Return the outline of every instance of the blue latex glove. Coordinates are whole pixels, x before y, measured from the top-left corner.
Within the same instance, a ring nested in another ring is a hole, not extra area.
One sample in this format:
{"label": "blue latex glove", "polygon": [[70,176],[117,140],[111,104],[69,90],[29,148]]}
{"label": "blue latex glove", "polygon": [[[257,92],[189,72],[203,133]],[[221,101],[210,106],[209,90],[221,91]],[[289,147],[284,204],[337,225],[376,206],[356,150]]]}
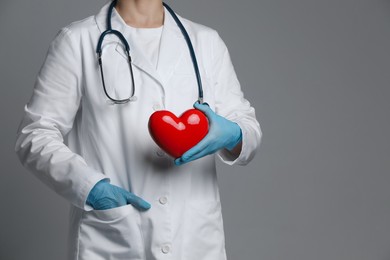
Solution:
{"label": "blue latex glove", "polygon": [[88,196],[86,203],[91,206],[96,210],[102,210],[109,209],[126,205],[131,204],[140,210],[148,210],[151,206],[148,202],[128,191],[117,186],[111,184],[106,180],[101,180],[93,187]]}
{"label": "blue latex glove", "polygon": [[207,117],[209,121],[209,130],[206,136],[196,145],[184,153],[181,157],[176,159],[174,162],[177,166],[202,157],[207,155],[212,154],[223,148],[227,148],[230,152],[242,139],[242,133],[241,129],[238,124],[231,121],[223,117],[218,115],[211,109],[207,103],[200,104],[198,101],[193,104],[195,108],[202,111]]}

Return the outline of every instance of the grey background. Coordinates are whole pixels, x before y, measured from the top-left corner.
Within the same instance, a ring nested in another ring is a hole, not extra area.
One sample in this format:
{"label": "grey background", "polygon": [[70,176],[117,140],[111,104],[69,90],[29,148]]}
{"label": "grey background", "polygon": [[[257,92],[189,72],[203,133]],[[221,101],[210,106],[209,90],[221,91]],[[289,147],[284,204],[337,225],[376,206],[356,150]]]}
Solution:
{"label": "grey background", "polygon": [[[277,260],[390,260],[390,142],[389,138],[390,86],[390,0],[384,0],[239,0],[167,1],[181,16],[217,29],[228,46],[238,76],[245,94],[255,108],[263,133],[262,145],[255,159],[246,167],[231,167],[218,163],[219,178],[226,236],[228,260],[272,259]],[[50,42],[62,26],[96,13],[106,1],[103,0],[0,0],[0,15],[1,128],[0,221],[0,259],[64,259],[67,227],[68,205],[66,201],[47,188],[22,167],[13,151],[16,129],[21,119],[23,106],[29,99],[37,72],[41,66]]]}

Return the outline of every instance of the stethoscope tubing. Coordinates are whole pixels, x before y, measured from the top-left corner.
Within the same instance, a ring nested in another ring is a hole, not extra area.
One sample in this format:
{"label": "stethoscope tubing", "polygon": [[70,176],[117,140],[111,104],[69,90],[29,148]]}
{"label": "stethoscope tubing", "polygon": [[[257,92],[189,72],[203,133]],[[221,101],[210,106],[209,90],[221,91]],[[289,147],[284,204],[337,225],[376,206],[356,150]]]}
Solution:
{"label": "stethoscope tubing", "polygon": [[[109,7],[106,21],[107,25],[107,29],[100,35],[97,46],[96,51],[98,58],[103,84],[104,91],[107,97],[115,103],[120,104],[126,103],[132,99],[134,95],[135,91],[135,87],[131,64],[130,47],[127,41],[123,35],[118,31],[112,29],[111,18],[113,9],[115,6],[118,0],[113,0]],[[131,75],[133,86],[132,96],[128,99],[116,100],[110,97],[107,92],[105,86],[101,59],[102,53],[102,45],[104,38],[107,34],[113,34],[117,36],[121,41],[124,45],[128,58],[129,62]],[[203,103],[203,90],[201,78],[197,61],[194,49],[190,38],[185,28],[173,10],[163,1],[163,4],[172,16],[176,23],[180,29],[186,41],[189,50],[193,65],[197,81],[198,87],[198,99],[199,103]]]}

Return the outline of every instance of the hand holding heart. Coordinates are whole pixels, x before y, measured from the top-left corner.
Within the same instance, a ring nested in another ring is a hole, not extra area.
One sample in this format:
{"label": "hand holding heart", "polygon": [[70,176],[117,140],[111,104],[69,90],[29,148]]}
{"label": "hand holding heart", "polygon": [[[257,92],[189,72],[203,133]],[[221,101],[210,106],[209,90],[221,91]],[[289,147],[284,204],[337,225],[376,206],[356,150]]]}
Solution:
{"label": "hand holding heart", "polygon": [[203,112],[207,117],[209,122],[209,130],[207,134],[200,142],[190,149],[184,153],[181,157],[176,159],[175,162],[176,165],[180,165],[214,153],[221,149],[226,148],[231,151],[242,139],[242,134],[241,129],[238,124],[231,121],[223,117],[218,115],[209,107],[207,103],[201,104],[198,101],[194,103],[194,107],[199,110]]}
{"label": "hand holding heart", "polygon": [[180,117],[176,117],[172,112],[165,110],[160,110],[155,112],[150,116],[148,125],[150,134],[157,145],[174,158],[178,158],[185,152],[198,143],[204,137],[205,137],[208,131],[208,119],[202,112],[196,109],[189,109],[183,113]]}
{"label": "hand holding heart", "polygon": [[154,112],[149,119],[149,132],[156,143],[165,151],[176,159],[174,164],[180,165],[213,153],[223,148],[231,150],[242,140],[242,133],[240,128],[237,124],[218,115],[209,107],[207,103],[201,104],[198,101],[193,104],[196,109],[190,109],[184,112],[179,118],[169,111],[163,110]]}

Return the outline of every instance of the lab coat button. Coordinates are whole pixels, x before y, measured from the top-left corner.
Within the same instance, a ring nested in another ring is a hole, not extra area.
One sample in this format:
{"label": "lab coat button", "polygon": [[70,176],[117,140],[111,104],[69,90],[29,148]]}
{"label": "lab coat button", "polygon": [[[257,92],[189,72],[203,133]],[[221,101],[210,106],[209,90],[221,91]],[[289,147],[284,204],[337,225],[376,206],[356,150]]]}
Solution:
{"label": "lab coat button", "polygon": [[169,253],[170,249],[170,246],[168,245],[164,245],[161,249],[164,254],[165,254]]}
{"label": "lab coat button", "polygon": [[160,196],[159,202],[163,205],[165,205],[168,201],[167,197],[166,196],[162,196],[161,198]]}
{"label": "lab coat button", "polygon": [[161,109],[162,108],[160,104],[156,103],[153,105],[153,110],[156,111]]}
{"label": "lab coat button", "polygon": [[156,152],[157,156],[162,157],[166,154],[161,150],[157,150]]}

